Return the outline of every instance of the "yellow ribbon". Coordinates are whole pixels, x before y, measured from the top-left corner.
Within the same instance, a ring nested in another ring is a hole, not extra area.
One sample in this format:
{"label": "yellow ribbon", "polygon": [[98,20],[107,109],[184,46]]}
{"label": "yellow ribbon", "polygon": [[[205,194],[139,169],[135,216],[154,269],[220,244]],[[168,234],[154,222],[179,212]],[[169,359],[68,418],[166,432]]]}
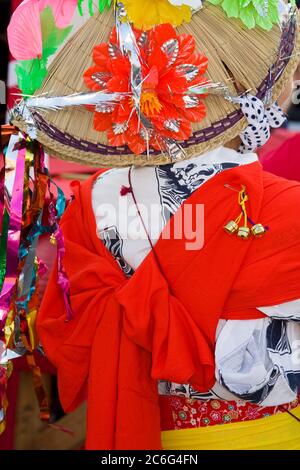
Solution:
{"label": "yellow ribbon", "polygon": [[248,202],[249,198],[246,192],[246,186],[243,185],[241,191],[239,191],[238,199],[238,203],[243,211],[241,213],[235,221],[236,224],[239,225],[243,216],[244,216],[244,227],[248,227],[248,219],[246,206],[246,202]]}

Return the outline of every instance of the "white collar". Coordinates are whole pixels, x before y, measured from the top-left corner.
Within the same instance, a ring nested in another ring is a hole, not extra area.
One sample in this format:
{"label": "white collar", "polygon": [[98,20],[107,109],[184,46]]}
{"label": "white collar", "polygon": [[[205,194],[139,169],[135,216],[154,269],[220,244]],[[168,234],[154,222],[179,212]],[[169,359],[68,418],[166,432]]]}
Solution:
{"label": "white collar", "polygon": [[240,154],[235,150],[224,147],[219,147],[219,148],[205,153],[191,159],[180,162],[174,164],[175,167],[183,168],[192,163],[199,165],[209,165],[225,163],[235,163],[239,165],[244,165],[252,163],[258,161],[258,157],[256,153]]}

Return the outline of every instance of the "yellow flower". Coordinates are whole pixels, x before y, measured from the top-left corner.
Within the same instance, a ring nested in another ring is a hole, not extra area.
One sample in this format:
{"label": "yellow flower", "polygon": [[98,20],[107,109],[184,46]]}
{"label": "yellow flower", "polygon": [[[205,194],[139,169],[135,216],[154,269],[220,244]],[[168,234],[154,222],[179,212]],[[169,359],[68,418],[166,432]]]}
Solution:
{"label": "yellow flower", "polygon": [[178,26],[184,22],[189,22],[191,19],[191,9],[188,5],[174,6],[167,0],[122,0],[127,11],[129,20],[134,24],[134,26],[140,29],[149,29],[159,24],[170,23],[174,26]]}

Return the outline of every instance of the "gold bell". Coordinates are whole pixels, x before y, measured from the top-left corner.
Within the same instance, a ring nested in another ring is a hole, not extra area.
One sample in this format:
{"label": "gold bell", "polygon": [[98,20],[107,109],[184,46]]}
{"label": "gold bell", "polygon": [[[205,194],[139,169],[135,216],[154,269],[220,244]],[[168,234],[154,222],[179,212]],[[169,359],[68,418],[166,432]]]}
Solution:
{"label": "gold bell", "polygon": [[224,225],[224,229],[228,234],[232,235],[237,232],[239,228],[237,223],[234,221],[230,221],[225,227]]}
{"label": "gold bell", "polygon": [[240,227],[238,231],[238,237],[244,240],[247,240],[249,238],[250,234],[250,228],[246,227]]}
{"label": "gold bell", "polygon": [[50,237],[50,243],[53,245],[57,245],[57,241],[55,236],[53,233]]}
{"label": "gold bell", "polygon": [[257,224],[252,227],[251,231],[254,237],[255,236],[257,238],[261,238],[266,234],[266,230],[264,226],[261,224]]}

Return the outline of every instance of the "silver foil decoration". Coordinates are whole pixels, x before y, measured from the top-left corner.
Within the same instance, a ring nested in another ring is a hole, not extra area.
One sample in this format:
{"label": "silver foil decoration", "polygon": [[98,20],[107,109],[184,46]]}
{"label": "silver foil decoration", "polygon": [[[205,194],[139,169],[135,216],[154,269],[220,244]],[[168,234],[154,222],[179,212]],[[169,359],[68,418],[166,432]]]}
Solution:
{"label": "silver foil decoration", "polygon": [[141,35],[138,41],[138,46],[142,48],[146,48],[145,47],[148,41],[148,35],[146,31],[144,31]]}
{"label": "silver foil decoration", "polygon": [[33,116],[32,116],[31,112],[26,105],[26,103],[23,99],[21,102],[14,106],[15,107],[11,110],[10,115],[9,121],[17,120],[22,120],[25,122],[26,128],[26,132],[31,139],[33,140],[37,139],[37,131]]}
{"label": "silver foil decoration", "polygon": [[154,135],[154,131],[153,127],[152,129],[145,129],[143,126],[140,131],[140,135],[146,142],[150,140],[149,139]]}
{"label": "silver foil decoration", "polygon": [[231,96],[229,89],[225,84],[221,83],[216,83],[209,81],[198,85],[189,87],[188,92],[188,94],[195,95],[202,95],[206,94],[224,96],[226,100],[227,96]]}
{"label": "silver foil decoration", "polygon": [[115,105],[108,104],[104,103],[103,103],[95,106],[95,110],[96,112],[108,114],[113,112],[115,109]]}
{"label": "silver foil decoration", "polygon": [[[147,144],[147,155],[149,158],[150,150],[149,143],[154,134],[158,144],[161,144],[162,152],[167,151],[172,161],[177,161],[186,157],[182,148],[175,140],[163,138],[162,136],[157,136],[152,124],[147,117],[142,114],[140,107],[140,103],[142,91],[143,78],[142,71],[142,60],[140,56],[139,48],[132,28],[127,18],[126,10],[123,3],[119,2],[115,6],[116,26],[118,39],[120,47],[124,55],[129,58],[131,66],[131,88],[134,107],[138,116],[140,125],[139,134],[144,139]],[[166,41],[162,48],[169,58],[171,65],[175,61],[179,51],[179,45],[177,40]],[[146,41],[146,37],[142,39]]]}
{"label": "silver foil decoration", "polygon": [[196,66],[192,64],[181,64],[176,67],[176,70],[189,82],[195,79],[199,73],[199,68]]}
{"label": "silver foil decoration", "polygon": [[142,71],[141,60],[139,50],[133,30],[127,18],[127,14],[123,3],[117,2],[115,9],[117,36],[122,53],[129,58],[131,66],[131,89],[135,108],[138,114],[140,113],[140,102],[142,90]]}
{"label": "silver foil decoration", "polygon": [[109,43],[108,48],[108,52],[111,59],[115,59],[121,57],[122,55],[120,50],[115,44]]}
{"label": "silver foil decoration", "polygon": [[106,72],[97,72],[91,76],[92,80],[97,84],[102,87],[105,87],[107,83],[107,82],[112,76],[110,73]]}
{"label": "silver foil decoration", "polygon": [[46,96],[42,96],[34,97],[27,99],[26,103],[26,107],[30,110],[31,109],[48,110],[58,110],[63,109],[69,107],[91,105],[102,105],[111,106],[115,104],[127,94],[115,93],[91,92],[93,93],[76,93],[71,95],[63,96],[56,96],[52,97]]}
{"label": "silver foil decoration", "polygon": [[179,50],[179,44],[177,39],[171,39],[167,41],[161,46],[161,49],[168,58],[169,59],[168,66],[170,66],[174,64],[175,63],[178,56]]}
{"label": "silver foil decoration", "polygon": [[180,130],[180,121],[179,121],[175,119],[169,119],[164,122],[164,125],[165,129],[169,130],[173,132],[178,133]]}
{"label": "silver foil decoration", "polygon": [[173,163],[174,162],[178,162],[186,159],[187,158],[187,154],[186,153],[180,144],[172,139],[167,138],[163,138],[163,143],[166,147],[168,151],[168,153]]}
{"label": "silver foil decoration", "polygon": [[191,109],[197,107],[199,104],[199,99],[197,96],[189,95],[185,95],[183,98],[183,99],[185,103],[185,108],[187,109]]}
{"label": "silver foil decoration", "polygon": [[120,135],[127,131],[129,126],[128,123],[114,123],[112,127],[113,127],[113,131],[115,135]]}

